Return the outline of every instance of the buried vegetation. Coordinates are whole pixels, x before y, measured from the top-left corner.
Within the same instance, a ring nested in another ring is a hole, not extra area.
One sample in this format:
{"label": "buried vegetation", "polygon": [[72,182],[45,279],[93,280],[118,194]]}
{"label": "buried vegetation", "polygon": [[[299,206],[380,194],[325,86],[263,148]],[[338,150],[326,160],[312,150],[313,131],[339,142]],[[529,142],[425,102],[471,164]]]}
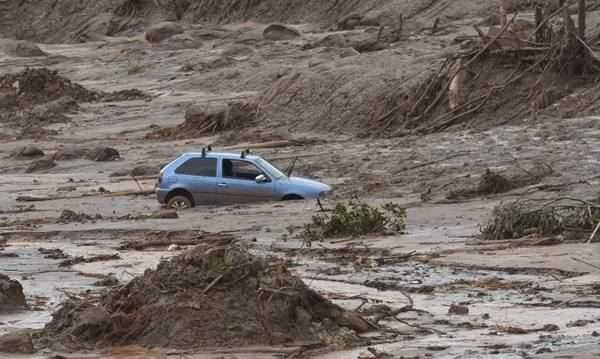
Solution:
{"label": "buried vegetation", "polygon": [[593,231],[600,219],[600,206],[587,201],[571,198],[565,198],[543,203],[532,201],[518,201],[502,204],[493,209],[491,219],[481,230],[483,240],[515,239],[534,234],[540,236],[545,236],[569,233],[576,235]]}
{"label": "buried vegetation", "polygon": [[262,258],[252,255],[243,247],[225,240],[212,246],[200,245],[191,250],[158,265],[157,270],[149,270],[126,285],[113,288],[99,300],[69,300],[53,315],[53,319],[45,328],[43,342],[50,346],[61,346],[74,350],[132,344],[173,348],[192,348],[224,345],[237,346],[281,344],[308,341],[327,343],[342,333],[357,339],[356,333],[368,331],[376,327],[354,312],[348,311],[334,304],[306,286],[302,280],[292,275],[281,261],[271,258]]}
{"label": "buried vegetation", "polygon": [[303,226],[299,235],[308,247],[314,241],[321,241],[325,239],[330,238],[349,236],[360,236],[370,234],[395,234],[400,233],[405,229],[406,223],[406,210],[397,204],[389,202],[384,204],[380,207],[373,206],[359,201],[350,201],[347,203],[338,203],[332,211],[318,214],[312,217],[312,222]]}

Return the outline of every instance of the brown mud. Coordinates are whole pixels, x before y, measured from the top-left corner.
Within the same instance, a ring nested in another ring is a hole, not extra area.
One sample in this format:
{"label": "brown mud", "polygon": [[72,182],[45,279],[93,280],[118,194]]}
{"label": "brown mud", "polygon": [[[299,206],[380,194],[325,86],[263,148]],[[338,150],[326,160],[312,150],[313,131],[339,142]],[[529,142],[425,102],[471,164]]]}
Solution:
{"label": "brown mud", "polygon": [[[0,272],[20,282],[28,307],[0,313],[0,334],[12,333],[10,340],[34,340],[36,353],[17,358],[44,359],[49,356],[132,359],[182,357],[201,359],[220,357],[413,358],[585,358],[599,355],[597,337],[600,327],[596,217],[599,179],[598,62],[600,2],[588,0],[585,36],[577,32],[577,4],[572,0],[560,12],[552,1],[286,1],[45,1],[0,1],[0,36],[33,40],[30,54],[6,50],[0,57],[2,79],[0,109]],[[294,174],[328,182],[335,191],[319,205],[312,201],[206,206],[178,212],[162,210],[152,191],[160,168],[181,154],[208,147],[228,151],[252,150],[282,168],[294,167]],[[294,235],[316,215],[356,197],[375,207],[390,201],[407,209],[406,230],[400,234],[379,234],[315,241],[309,249]],[[495,206],[516,201],[544,206],[571,206],[586,220],[550,236],[526,227],[484,242],[481,230],[493,219]],[[544,31],[536,32],[536,11],[548,17]],[[236,240],[233,250],[209,249]],[[351,324],[342,320],[344,313],[358,313]],[[355,324],[368,322],[377,325],[366,332]],[[39,336],[48,324],[45,343]]]}

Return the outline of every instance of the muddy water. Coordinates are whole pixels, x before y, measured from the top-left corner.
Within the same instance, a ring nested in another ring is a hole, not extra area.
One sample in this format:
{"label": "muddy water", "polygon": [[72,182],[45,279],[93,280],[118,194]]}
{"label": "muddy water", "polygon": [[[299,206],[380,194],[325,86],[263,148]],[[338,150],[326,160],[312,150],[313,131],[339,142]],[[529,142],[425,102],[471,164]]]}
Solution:
{"label": "muddy water", "polygon": [[[120,252],[115,249],[121,243],[117,241],[105,241],[95,242],[83,241],[55,240],[53,241],[33,241],[19,242],[11,241],[4,253],[18,255],[13,258],[2,258],[0,264],[0,271],[21,282],[29,304],[33,310],[21,311],[5,314],[0,314],[0,323],[6,323],[0,326],[0,333],[6,332],[16,328],[29,328],[38,329],[43,327],[51,318],[51,314],[67,299],[68,295],[89,294],[99,294],[103,288],[92,285],[105,276],[110,275],[125,283],[135,276],[142,274],[145,269],[155,267],[161,259],[171,257],[175,252],[161,252],[157,251],[145,252]],[[88,257],[100,255],[110,255],[118,253],[122,259],[103,262],[83,263],[68,267],[59,267],[59,263],[65,259],[49,259],[39,252],[39,248],[48,249],[60,249],[66,254],[73,257]]]}

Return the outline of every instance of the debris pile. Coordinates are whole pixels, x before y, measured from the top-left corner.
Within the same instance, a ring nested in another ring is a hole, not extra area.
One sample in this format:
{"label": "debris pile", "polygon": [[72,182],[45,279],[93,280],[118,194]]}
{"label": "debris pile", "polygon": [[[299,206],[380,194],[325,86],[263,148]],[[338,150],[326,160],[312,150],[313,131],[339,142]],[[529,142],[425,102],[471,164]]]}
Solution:
{"label": "debris pile", "polygon": [[479,182],[474,186],[470,186],[453,190],[448,193],[446,197],[451,200],[472,198],[474,197],[504,193],[515,189],[539,183],[543,178],[552,174],[554,169],[543,163],[537,163],[529,169],[518,168],[519,173],[515,174],[510,173],[502,174],[488,168],[480,178]]}
{"label": "debris pile", "polygon": [[80,159],[84,159],[101,162],[112,161],[120,159],[120,153],[115,149],[111,147],[105,147],[102,146],[98,147],[87,148],[81,147],[69,147],[61,148],[51,155],[51,159],[55,161],[64,161]]}
{"label": "debris pile", "polygon": [[84,223],[88,222],[102,219],[102,216],[98,214],[94,216],[89,215],[84,213],[78,213],[71,210],[66,209],[61,212],[61,215],[57,218],[56,222],[64,224],[69,223]]}
{"label": "debris pile", "polygon": [[185,121],[176,127],[158,129],[146,134],[145,139],[186,139],[199,137],[229,130],[238,129],[250,126],[256,118],[258,110],[256,104],[249,102],[235,102],[225,105],[215,105],[211,106],[199,105],[192,106],[185,112]]}
{"label": "debris pile", "polygon": [[492,216],[486,225],[482,227],[482,238],[488,240],[515,239],[530,235],[547,236],[561,234],[572,234],[580,237],[582,233],[591,233],[590,242],[598,229],[597,225],[600,221],[600,205],[584,200],[573,198],[559,198],[543,203],[536,201],[518,201],[502,204],[493,209]]}
{"label": "debris pile", "polygon": [[[314,47],[354,48],[360,52],[377,51],[376,55],[365,54],[328,63],[324,62],[286,74],[262,94],[260,101],[265,126],[324,132],[333,131],[351,135],[358,134],[367,137],[389,137],[438,132],[460,128],[486,129],[505,124],[517,124],[529,118],[534,119],[548,111],[556,111],[555,105],[579,91],[597,87],[597,80],[600,76],[600,58],[579,34],[568,11],[549,11],[541,14],[536,22],[505,14],[501,23],[475,25],[479,36],[460,36],[455,39],[456,46],[451,54],[439,52],[424,52],[405,57],[403,52],[396,49],[381,51],[390,40],[389,28],[380,37],[375,28],[369,33],[355,31],[328,35],[324,38],[306,45],[307,50]],[[569,100],[562,104],[569,116],[593,109],[596,90],[588,90],[583,102]],[[392,64],[410,67],[412,76],[381,70]]]}
{"label": "debris pile", "polygon": [[21,108],[29,108],[42,103],[46,103],[63,97],[68,96],[80,102],[90,102],[98,99],[98,93],[88,90],[82,86],[72,82],[68,79],[59,75],[57,71],[53,71],[46,68],[28,68],[21,72],[17,73],[3,75],[0,79],[0,90],[3,95],[3,100],[16,107]]}
{"label": "debris pile", "polygon": [[22,129],[22,137],[43,137],[51,134],[40,127],[44,125],[68,121],[66,115],[79,109],[78,104],[84,102],[130,100],[148,97],[139,90],[126,90],[113,93],[106,93],[90,90],[59,75],[57,71],[50,70],[46,68],[28,68],[20,72],[0,76],[0,104],[2,108],[0,112],[0,123],[4,123],[14,128]]}
{"label": "debris pile", "polygon": [[120,153],[116,149],[109,147],[99,147],[88,150],[85,157],[89,160],[101,162],[112,161],[120,159]]}
{"label": "debris pile", "polygon": [[373,326],[357,314],[343,310],[307,287],[300,279],[290,274],[283,263],[274,259],[263,259],[252,255],[237,243],[209,247],[200,245],[185,253],[159,264],[156,270],[149,270],[126,285],[113,288],[98,303],[67,301],[45,328],[45,336],[49,343],[60,343],[68,348],[96,347],[131,344],[180,348],[292,343],[305,340],[322,340],[340,330],[369,331]]}
{"label": "debris pile", "polygon": [[26,307],[26,302],[25,297],[23,293],[23,288],[19,282],[15,280],[11,280],[7,275],[0,274],[0,311],[17,309]]}
{"label": "debris pile", "polygon": [[446,62],[440,67],[438,72],[421,85],[415,98],[409,100],[410,106],[403,102],[389,105],[381,115],[373,117],[368,133],[399,135],[410,133],[428,133],[442,131],[451,127],[488,127],[520,121],[529,116],[535,120],[538,114],[572,93],[574,88],[588,86],[597,82],[600,60],[586,43],[582,34],[585,29],[576,29],[566,4],[560,11],[537,11],[535,23],[517,19],[517,14],[508,19],[504,13],[501,17],[501,26],[491,26],[487,33],[475,25],[481,41],[471,41],[471,45],[447,58]]}

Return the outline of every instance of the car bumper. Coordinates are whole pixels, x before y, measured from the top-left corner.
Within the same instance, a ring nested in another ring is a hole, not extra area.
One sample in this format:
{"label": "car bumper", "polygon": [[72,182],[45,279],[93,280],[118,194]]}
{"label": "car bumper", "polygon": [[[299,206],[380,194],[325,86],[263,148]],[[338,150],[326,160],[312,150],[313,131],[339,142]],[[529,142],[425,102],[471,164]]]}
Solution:
{"label": "car bumper", "polygon": [[326,188],[318,194],[318,198],[321,199],[326,199],[331,197],[333,192],[332,188],[328,186]]}
{"label": "car bumper", "polygon": [[157,188],[155,191],[157,199],[160,204],[166,204],[166,199],[168,194],[168,190]]}

